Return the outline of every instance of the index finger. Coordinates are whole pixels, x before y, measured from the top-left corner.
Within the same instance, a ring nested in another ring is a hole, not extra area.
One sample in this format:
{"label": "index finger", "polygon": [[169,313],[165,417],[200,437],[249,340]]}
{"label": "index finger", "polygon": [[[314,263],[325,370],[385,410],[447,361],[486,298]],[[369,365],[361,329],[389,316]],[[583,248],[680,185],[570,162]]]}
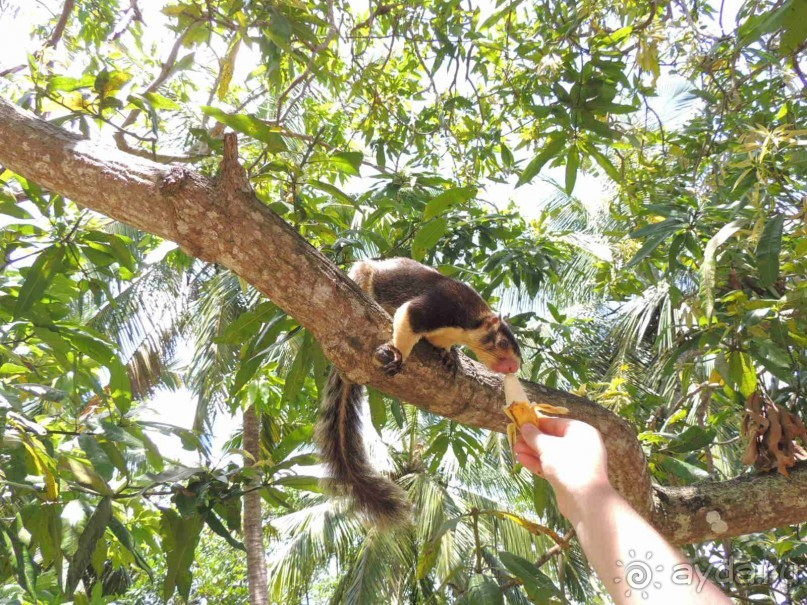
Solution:
{"label": "index finger", "polygon": [[550,416],[539,416],[539,428],[540,432],[556,437],[563,437],[566,433],[569,427],[574,421],[570,419],[566,418]]}

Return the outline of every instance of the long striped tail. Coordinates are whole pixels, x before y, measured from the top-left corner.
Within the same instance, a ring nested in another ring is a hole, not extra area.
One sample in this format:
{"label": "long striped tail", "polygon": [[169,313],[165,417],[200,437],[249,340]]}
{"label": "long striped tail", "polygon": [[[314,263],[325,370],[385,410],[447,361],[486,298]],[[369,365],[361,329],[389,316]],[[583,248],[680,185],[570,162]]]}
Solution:
{"label": "long striped tail", "polygon": [[406,524],[411,518],[411,505],[403,489],[373,468],[368,459],[361,433],[361,420],[362,386],[346,381],[336,369],[332,369],[330,375],[316,430],[316,436],[320,449],[321,457],[330,472],[330,485],[337,494],[349,497],[359,512],[379,528],[389,529]]}

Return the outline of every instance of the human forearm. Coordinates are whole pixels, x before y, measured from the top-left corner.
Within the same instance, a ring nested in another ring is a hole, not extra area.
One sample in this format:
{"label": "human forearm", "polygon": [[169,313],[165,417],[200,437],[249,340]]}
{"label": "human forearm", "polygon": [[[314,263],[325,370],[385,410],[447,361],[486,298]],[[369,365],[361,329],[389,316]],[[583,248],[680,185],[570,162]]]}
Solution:
{"label": "human forearm", "polygon": [[635,603],[712,605],[732,603],[712,582],[698,582],[699,576],[681,552],[672,546],[608,484],[593,490],[578,502],[570,518],[589,561],[617,605],[630,605]]}

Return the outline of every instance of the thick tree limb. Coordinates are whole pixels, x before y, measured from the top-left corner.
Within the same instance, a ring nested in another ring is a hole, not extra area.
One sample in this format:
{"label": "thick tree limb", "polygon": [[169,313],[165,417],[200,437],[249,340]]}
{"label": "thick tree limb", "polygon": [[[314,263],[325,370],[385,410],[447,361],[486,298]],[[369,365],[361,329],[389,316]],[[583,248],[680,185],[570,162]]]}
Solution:
{"label": "thick tree limb", "polygon": [[[318,339],[326,355],[354,381],[370,384],[387,393],[435,413],[469,425],[503,431],[507,421],[500,408],[504,400],[501,378],[464,357],[457,378],[453,380],[436,362],[436,353],[427,347],[419,348],[402,373],[391,379],[376,369],[372,362],[375,349],[389,339],[391,328],[390,317],[357,288],[340,270],[255,197],[237,160],[234,136],[227,137],[222,174],[214,181],[186,168],[165,166],[97,145],[27,114],[0,98],[0,164],[87,207],[177,243],[194,256],[226,266],[247,280],[302,324]],[[534,401],[568,407],[572,416],[589,422],[602,432],[609,451],[609,472],[614,485],[674,542],[693,542],[762,530],[807,520],[807,467],[796,467],[790,478],[766,475],[682,488],[651,488],[644,454],[632,428],[615,414],[581,397],[535,384],[525,385]],[[715,525],[713,511],[717,511],[728,529]]]}

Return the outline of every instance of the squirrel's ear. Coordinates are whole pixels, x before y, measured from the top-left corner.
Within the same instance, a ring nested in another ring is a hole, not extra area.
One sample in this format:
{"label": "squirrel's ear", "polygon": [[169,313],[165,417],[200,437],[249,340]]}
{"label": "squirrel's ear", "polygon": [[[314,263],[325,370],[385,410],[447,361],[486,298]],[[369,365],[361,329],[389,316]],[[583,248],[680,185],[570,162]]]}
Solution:
{"label": "squirrel's ear", "polygon": [[485,319],[484,324],[487,328],[495,328],[501,323],[501,319],[498,315],[492,315]]}

